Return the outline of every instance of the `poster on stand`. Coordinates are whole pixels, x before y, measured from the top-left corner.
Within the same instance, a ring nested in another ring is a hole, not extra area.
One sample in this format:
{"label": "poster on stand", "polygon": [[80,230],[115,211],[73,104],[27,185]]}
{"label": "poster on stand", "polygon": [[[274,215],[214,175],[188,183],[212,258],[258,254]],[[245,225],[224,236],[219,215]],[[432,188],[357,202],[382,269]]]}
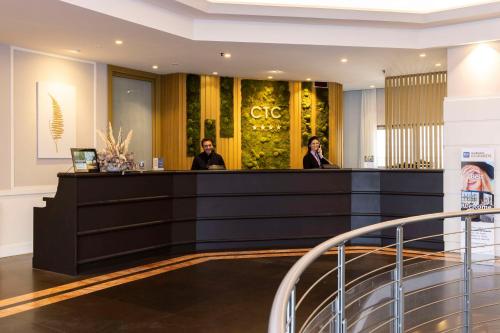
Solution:
{"label": "poster on stand", "polygon": [[[463,148],[461,156],[461,210],[494,208],[494,149],[484,148]],[[494,254],[495,215],[483,215],[472,220],[472,253],[480,254],[488,256]],[[462,236],[462,248],[464,243]]]}

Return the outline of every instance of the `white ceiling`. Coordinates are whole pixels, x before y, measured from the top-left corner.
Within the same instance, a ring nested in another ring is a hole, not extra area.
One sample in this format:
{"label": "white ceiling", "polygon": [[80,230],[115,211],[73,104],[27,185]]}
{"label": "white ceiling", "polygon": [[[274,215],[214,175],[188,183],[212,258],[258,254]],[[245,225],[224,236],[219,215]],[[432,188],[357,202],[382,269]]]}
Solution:
{"label": "white ceiling", "polygon": [[427,13],[474,6],[497,2],[488,0],[394,0],[300,0],[205,0],[206,2],[213,3],[233,4],[242,5],[277,6],[284,7],[317,8],[327,8],[357,10],[383,11],[413,13]]}
{"label": "white ceiling", "polygon": [[312,8],[327,8],[357,10],[382,11],[408,13],[430,13],[460,8],[470,7],[498,1],[486,0],[390,0],[295,0],[200,0],[202,2],[222,4],[243,5],[270,6],[289,7]]}
{"label": "white ceiling", "polygon": [[[236,76],[247,78],[264,79],[271,74],[276,79],[291,80],[304,80],[308,78],[320,81],[334,81],[342,83],[346,90],[365,89],[372,85],[384,87],[384,69],[387,75],[396,75],[426,72],[446,69],[446,48],[421,49],[372,47],[356,47],[332,45],[316,45],[197,40],[181,37],[158,28],[150,27],[114,17],[56,0],[2,0],[0,4],[0,42],[26,48],[153,72],[151,65],[159,65],[158,73],[185,72],[207,74],[217,71],[219,75]],[[177,6],[170,12],[185,17],[202,15],[182,5]],[[125,0],[106,0],[107,5],[125,4]],[[223,59],[219,52],[231,52],[232,59]],[[120,46],[114,44],[115,39],[122,39],[125,43]],[[272,74],[267,71],[280,69],[282,74]],[[146,4],[153,6],[158,0],[147,0]],[[182,27],[184,20],[175,21],[177,27]],[[341,63],[340,58],[348,58],[348,63]],[[425,58],[418,57],[421,52],[428,54]],[[76,55],[67,50],[81,50]],[[95,0],[94,4],[105,3],[101,0]],[[436,62],[443,65],[439,68],[435,67]],[[93,0],[87,0],[91,5]]]}

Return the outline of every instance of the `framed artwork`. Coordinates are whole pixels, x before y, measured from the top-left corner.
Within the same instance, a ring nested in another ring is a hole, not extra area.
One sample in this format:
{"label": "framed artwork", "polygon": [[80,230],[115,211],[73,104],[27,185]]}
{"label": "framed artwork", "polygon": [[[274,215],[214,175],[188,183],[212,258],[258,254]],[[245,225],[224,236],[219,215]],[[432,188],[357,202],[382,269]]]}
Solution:
{"label": "framed artwork", "polygon": [[37,158],[71,158],[70,148],[76,146],[76,90],[74,86],[61,83],[49,82],[37,82]]}

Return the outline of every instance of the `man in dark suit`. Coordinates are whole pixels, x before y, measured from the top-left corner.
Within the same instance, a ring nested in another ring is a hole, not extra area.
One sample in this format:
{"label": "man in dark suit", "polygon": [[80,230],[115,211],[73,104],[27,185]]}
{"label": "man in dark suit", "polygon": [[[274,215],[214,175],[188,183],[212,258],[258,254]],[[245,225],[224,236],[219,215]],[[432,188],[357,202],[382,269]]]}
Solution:
{"label": "man in dark suit", "polygon": [[318,136],[314,136],[309,139],[308,144],[308,153],[304,156],[303,161],[303,168],[308,169],[323,168],[324,165],[330,164],[322,155],[321,145]]}
{"label": "man in dark suit", "polygon": [[[201,141],[201,145],[204,151],[194,158],[192,165],[191,170],[206,170],[214,168],[221,169],[225,169],[225,164],[222,156],[216,153],[211,139],[205,138]],[[217,165],[219,167],[213,167]]]}

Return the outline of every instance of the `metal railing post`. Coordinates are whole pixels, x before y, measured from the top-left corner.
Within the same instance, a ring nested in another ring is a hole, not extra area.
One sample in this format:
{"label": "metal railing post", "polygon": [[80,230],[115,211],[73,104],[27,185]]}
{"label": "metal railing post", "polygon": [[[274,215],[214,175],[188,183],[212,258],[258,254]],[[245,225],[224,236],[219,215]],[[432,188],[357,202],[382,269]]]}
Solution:
{"label": "metal railing post", "polygon": [[291,292],[287,305],[287,309],[286,328],[286,333],[295,333],[295,298],[296,288],[294,287]]}
{"label": "metal railing post", "polygon": [[394,296],[395,297],[394,304],[394,331],[397,333],[404,333],[404,301],[403,278],[403,249],[404,245],[403,241],[404,239],[403,226],[397,226],[396,235],[396,262],[395,273]]}
{"label": "metal railing post", "polygon": [[336,333],[345,333],[347,325],[346,326],[345,311],[345,243],[338,246],[338,286],[337,309]]}
{"label": "metal railing post", "polygon": [[472,255],[471,251],[472,235],[472,217],[468,215],[465,219],[464,252],[463,264],[464,284],[463,324],[464,330],[465,333],[471,332],[471,304],[472,282]]}

